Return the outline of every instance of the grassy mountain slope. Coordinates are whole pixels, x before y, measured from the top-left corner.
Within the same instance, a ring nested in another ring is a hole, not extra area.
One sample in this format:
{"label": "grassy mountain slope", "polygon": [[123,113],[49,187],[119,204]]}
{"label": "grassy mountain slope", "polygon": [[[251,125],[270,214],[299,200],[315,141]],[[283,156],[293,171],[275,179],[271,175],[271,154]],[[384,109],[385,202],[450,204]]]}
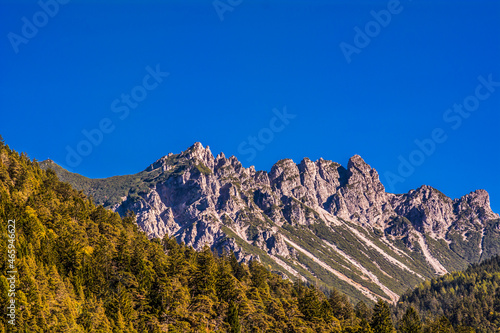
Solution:
{"label": "grassy mountain slope", "polygon": [[97,179],[93,179],[68,171],[50,160],[39,162],[40,167],[45,170],[52,169],[61,181],[68,183],[74,188],[78,190],[82,190],[86,195],[91,196],[94,202],[98,205],[102,205],[105,207],[110,207],[121,202],[129,196],[137,196],[138,194],[146,192],[157,183],[168,178],[170,174],[178,172],[186,167],[185,161],[178,160],[176,154],[168,158],[172,165],[172,169],[165,173],[158,169],[147,169],[136,174],[131,175],[115,176],[107,178]]}

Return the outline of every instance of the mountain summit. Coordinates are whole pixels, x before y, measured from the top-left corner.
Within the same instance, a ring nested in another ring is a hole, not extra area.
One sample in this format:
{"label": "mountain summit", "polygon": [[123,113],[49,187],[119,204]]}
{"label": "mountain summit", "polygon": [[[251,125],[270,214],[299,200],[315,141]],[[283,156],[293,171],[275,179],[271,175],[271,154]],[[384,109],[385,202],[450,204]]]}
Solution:
{"label": "mountain summit", "polygon": [[480,189],[454,200],[426,184],[405,194],[386,193],[376,170],[369,165],[358,155],[351,157],[346,168],[336,162],[320,159],[314,162],[305,157],[298,165],[289,159],[280,160],[267,172],[243,167],[234,155],[228,158],[222,153],[214,157],[209,148],[198,142],[182,153],[165,155],[138,174],[100,179],[90,179],[68,172],[50,161],[42,162],[42,167],[54,169],[60,178],[93,197],[96,202],[109,207],[123,215],[130,210],[137,215],[137,223],[149,237],[172,237],[200,251],[206,244],[218,252],[233,251],[241,262],[257,258],[272,270],[280,272],[286,277],[309,281],[325,287],[336,287],[346,292],[352,299],[374,300],[379,297],[395,302],[400,294],[425,279],[463,268],[500,252],[500,216],[491,211],[488,193]]}

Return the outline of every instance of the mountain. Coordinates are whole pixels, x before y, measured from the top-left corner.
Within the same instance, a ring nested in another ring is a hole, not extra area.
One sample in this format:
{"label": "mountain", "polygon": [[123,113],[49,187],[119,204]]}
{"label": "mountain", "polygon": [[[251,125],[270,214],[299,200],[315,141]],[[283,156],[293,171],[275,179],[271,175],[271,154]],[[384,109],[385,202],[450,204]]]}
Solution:
{"label": "mountain", "polygon": [[123,216],[131,209],[137,216],[137,223],[150,238],[162,238],[167,234],[199,251],[206,245],[219,252],[234,251],[238,260],[246,262],[256,257],[267,267],[287,277],[311,282],[322,288],[334,287],[345,292],[354,300],[374,301],[379,297],[394,303],[402,293],[426,279],[464,268],[468,265],[500,253],[500,216],[491,211],[488,192],[480,189],[453,201],[435,188],[424,185],[405,194],[386,193],[377,172],[358,155],[351,157],[346,167],[334,162],[321,159],[315,161],[305,158],[298,165],[289,159],[280,160],[267,172],[244,167],[234,156],[227,158],[221,153],[214,157],[208,147],[196,143],[181,154],[170,154],[158,160],[138,174],[100,179],[90,179],[66,171],[51,161],[41,162],[42,168],[52,168],[60,178],[94,198],[95,202],[111,208]]}

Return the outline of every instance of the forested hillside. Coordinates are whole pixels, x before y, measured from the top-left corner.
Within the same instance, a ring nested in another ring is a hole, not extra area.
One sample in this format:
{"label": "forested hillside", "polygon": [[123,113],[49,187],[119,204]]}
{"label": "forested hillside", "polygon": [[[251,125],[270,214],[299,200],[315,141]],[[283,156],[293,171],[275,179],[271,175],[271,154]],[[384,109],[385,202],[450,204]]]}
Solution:
{"label": "forested hillside", "polygon": [[421,315],[422,319],[429,319],[439,317],[446,317],[455,328],[460,328],[464,326],[474,327],[477,332],[498,332],[500,328],[500,257],[496,256],[479,264],[472,265],[465,271],[452,273],[423,283],[414,290],[401,296],[396,311],[396,316],[401,317],[406,309],[413,306]]}

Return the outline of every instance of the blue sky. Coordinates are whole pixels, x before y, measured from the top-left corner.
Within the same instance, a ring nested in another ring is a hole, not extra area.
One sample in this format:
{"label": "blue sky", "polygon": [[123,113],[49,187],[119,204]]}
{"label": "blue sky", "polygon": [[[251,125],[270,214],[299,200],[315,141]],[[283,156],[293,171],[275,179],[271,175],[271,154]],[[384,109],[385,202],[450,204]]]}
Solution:
{"label": "blue sky", "polygon": [[291,158],[298,164],[303,157],[331,159],[345,165],[352,155],[359,154],[378,171],[387,190],[400,193],[428,184],[455,198],[479,188],[489,190],[493,209],[500,213],[500,191],[498,133],[500,122],[500,1],[275,1],[243,0],[121,1],[66,1],[45,0],[37,1],[0,1],[1,64],[0,89],[0,133],[11,147],[39,160],[49,158],[75,172],[94,178],[139,172],[161,156],[182,151],[197,141],[209,146],[215,155],[220,152],[237,156],[244,165],[267,171],[278,159]]}

